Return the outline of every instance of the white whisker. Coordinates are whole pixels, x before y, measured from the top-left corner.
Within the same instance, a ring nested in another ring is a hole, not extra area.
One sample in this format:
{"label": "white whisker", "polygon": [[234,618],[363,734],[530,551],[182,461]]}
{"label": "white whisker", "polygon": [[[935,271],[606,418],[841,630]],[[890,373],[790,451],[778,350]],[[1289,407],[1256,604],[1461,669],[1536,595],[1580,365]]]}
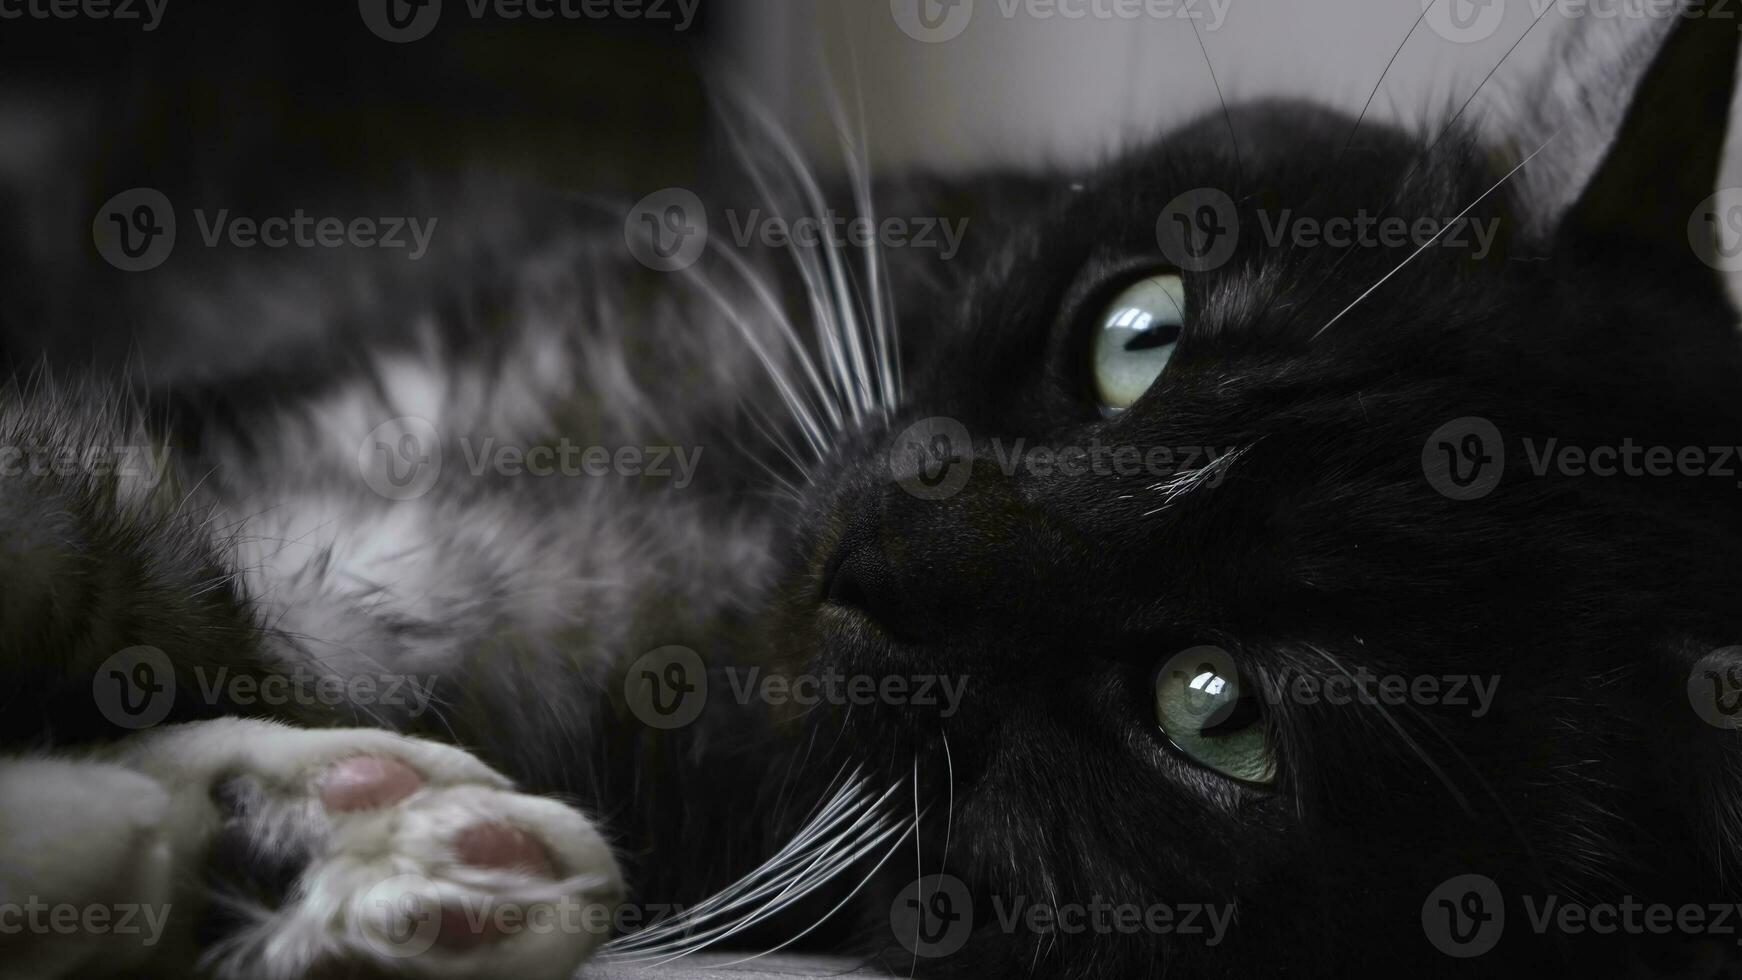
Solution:
{"label": "white whisker", "polygon": [[[903,820],[886,828],[869,841],[837,859],[821,872],[806,879],[797,880],[772,902],[727,930],[704,941],[690,945],[652,964],[663,965],[721,941],[757,925],[807,896],[832,879],[835,875],[858,862],[893,836],[899,834],[897,846],[913,828]],[[887,826],[880,823],[879,828]]]}
{"label": "white whisker", "polygon": [[[872,321],[874,360],[879,403],[885,417],[898,403],[898,349],[895,345],[893,327],[895,319],[893,308],[886,298],[886,278],[882,261],[882,239],[875,233],[869,236],[863,253],[870,299],[867,304]],[[870,157],[861,84],[859,80],[857,50],[850,44],[850,64],[853,75],[857,125],[856,134],[848,131],[834,85],[829,86],[832,109],[854,192],[857,211],[873,230],[879,226],[869,177]]]}
{"label": "white whisker", "polygon": [[800,857],[813,840],[830,832],[840,823],[872,809],[876,805],[859,799],[863,786],[862,782],[852,782],[845,787],[790,841],[773,856],[737,882],[671,920],[608,943],[607,951],[629,950],[639,946],[656,945],[672,932],[691,932],[696,924],[738,906],[745,892],[760,879],[783,869]]}
{"label": "white whisker", "polygon": [[1442,225],[1438,232],[1340,312],[1334,316],[1311,337],[1314,341],[1333,325],[1417,257],[1433,245],[1471,211],[1502,186],[1547,148],[1561,132],[1557,129],[1544,143],[1523,160],[1455,217]]}
{"label": "white whisker", "polygon": [[852,890],[813,924],[787,940],[769,949],[741,959],[722,964],[722,968],[739,965],[779,951],[791,945],[810,933],[827,921],[854,899],[904,843],[907,833],[917,834],[917,827],[909,825],[880,860],[875,864]]}
{"label": "white whisker", "polygon": [[819,375],[809,351],[800,339],[796,328],[787,316],[764,278],[733,250],[714,241],[714,250],[728,261],[744,278],[757,298],[775,319],[776,324],[794,352],[823,409],[835,429],[840,429],[843,423],[839,407]]}
{"label": "white whisker", "polygon": [[946,814],[946,830],[944,840],[942,862],[947,868],[953,817],[953,789],[954,783],[953,760],[946,733],[940,730],[940,736],[946,757],[947,775],[947,788],[948,792]]}
{"label": "white whisker", "polygon": [[[641,961],[685,955],[715,943],[759,922],[831,880],[904,824],[893,825],[879,813],[900,785],[893,786],[874,800],[863,799],[864,783],[855,776],[774,856],[733,885],[681,915],[644,931],[606,943],[604,953],[615,961]],[[763,903],[746,914],[696,932],[696,926],[758,903]]]}
{"label": "white whisker", "polygon": [[[815,329],[824,353],[830,381],[840,402],[857,418],[860,412],[856,400],[856,390],[851,381],[849,368],[841,340],[842,331],[838,325],[821,262],[813,252],[802,249],[788,236],[784,246],[790,254],[803,284],[810,304]],[[747,173],[760,196],[779,214],[779,205],[764,176],[761,165],[730,124],[723,127],[736,155],[745,165]]]}
{"label": "white whisker", "polygon": [[782,399],[791,411],[819,460],[826,458],[831,443],[805,403],[793,388],[785,373],[759,340],[753,329],[725,296],[692,266],[685,270],[686,277],[706,296],[716,303],[728,320],[739,332],[769,375]]}
{"label": "white whisker", "polygon": [[1227,470],[1253,447],[1249,445],[1234,450],[1219,457],[1202,467],[1192,470],[1182,471],[1166,481],[1151,485],[1146,489],[1159,492],[1164,499],[1161,506],[1147,512],[1142,516],[1149,517],[1163,512],[1171,507],[1177,499],[1207,484],[1212,477]]}
{"label": "white whisker", "polygon": [[[826,261],[843,342],[852,371],[850,390],[854,391],[855,421],[859,421],[872,400],[862,330],[850,299],[845,266],[840,257],[840,246],[824,235],[824,243],[820,250]],[[825,217],[828,210],[819,186],[799,151],[788,136],[759,104],[746,100],[745,106],[789,168],[809,206],[819,219]]]}

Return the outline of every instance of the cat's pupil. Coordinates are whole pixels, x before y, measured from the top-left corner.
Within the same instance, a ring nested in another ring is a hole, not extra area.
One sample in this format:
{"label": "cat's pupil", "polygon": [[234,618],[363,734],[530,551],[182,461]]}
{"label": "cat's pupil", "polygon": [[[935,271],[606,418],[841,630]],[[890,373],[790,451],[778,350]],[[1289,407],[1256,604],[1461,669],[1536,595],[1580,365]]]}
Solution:
{"label": "cat's pupil", "polygon": [[1182,327],[1178,324],[1157,324],[1151,328],[1135,335],[1127,340],[1123,348],[1127,352],[1137,352],[1165,347],[1178,342]]}
{"label": "cat's pupil", "polygon": [[1238,698],[1198,733],[1202,736],[1211,738],[1235,734],[1249,728],[1261,720],[1261,714],[1256,698],[1245,696]]}

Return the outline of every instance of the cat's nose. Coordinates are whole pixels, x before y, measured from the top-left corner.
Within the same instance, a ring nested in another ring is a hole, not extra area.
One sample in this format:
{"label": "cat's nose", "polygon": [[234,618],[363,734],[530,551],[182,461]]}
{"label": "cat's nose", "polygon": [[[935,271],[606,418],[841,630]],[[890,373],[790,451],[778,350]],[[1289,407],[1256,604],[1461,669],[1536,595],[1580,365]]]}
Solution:
{"label": "cat's nose", "polygon": [[861,612],[899,640],[918,641],[915,610],[882,539],[882,507],[875,503],[860,507],[851,519],[826,568],[823,595],[826,602]]}

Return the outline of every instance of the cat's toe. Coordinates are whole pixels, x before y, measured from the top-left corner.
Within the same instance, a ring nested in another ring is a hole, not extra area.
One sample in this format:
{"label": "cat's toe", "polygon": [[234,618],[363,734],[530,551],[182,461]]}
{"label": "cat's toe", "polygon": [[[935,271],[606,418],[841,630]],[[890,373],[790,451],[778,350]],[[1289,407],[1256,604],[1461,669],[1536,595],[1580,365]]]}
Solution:
{"label": "cat's toe", "polygon": [[321,886],[350,893],[350,931],[361,935],[363,950],[378,960],[411,963],[413,971],[432,976],[566,976],[607,936],[613,911],[622,894],[622,883],[608,845],[591,824],[573,810],[551,801],[483,787],[452,787],[407,799],[390,829],[359,823],[340,832],[365,837],[385,833],[386,861],[370,857],[371,848],[359,840],[314,874]]}
{"label": "cat's toe", "polygon": [[342,812],[380,807],[396,803],[422,787],[423,776],[410,766],[394,757],[361,755],[349,758],[331,765],[317,778],[316,787],[322,805],[329,812]]}
{"label": "cat's toe", "polygon": [[565,977],[605,938],[623,887],[609,846],[587,817],[562,803],[511,791],[507,780],[460,750],[372,730],[300,731],[255,723],[218,723],[165,733],[152,758],[155,766],[181,768],[183,792],[207,778],[206,804],[217,818],[205,845],[207,910],[198,936],[206,972],[219,977],[299,978],[312,976]]}

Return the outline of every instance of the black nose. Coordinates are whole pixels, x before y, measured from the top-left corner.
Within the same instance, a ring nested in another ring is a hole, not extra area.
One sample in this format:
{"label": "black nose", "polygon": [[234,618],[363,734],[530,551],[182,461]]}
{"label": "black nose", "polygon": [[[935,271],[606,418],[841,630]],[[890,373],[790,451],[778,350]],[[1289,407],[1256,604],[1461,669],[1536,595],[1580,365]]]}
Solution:
{"label": "black nose", "polygon": [[851,521],[831,557],[825,573],[823,596],[828,603],[860,611],[898,639],[917,641],[914,609],[882,538],[882,507],[872,504],[861,508]]}

